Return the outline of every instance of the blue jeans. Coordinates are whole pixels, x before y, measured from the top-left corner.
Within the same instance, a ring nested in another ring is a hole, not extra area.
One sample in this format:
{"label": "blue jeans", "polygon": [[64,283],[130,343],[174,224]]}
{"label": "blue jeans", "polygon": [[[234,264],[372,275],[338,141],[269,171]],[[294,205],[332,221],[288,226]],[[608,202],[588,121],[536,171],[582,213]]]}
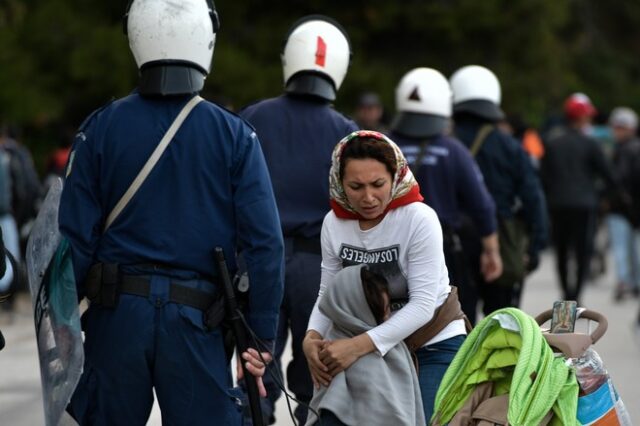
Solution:
{"label": "blue jeans", "polygon": [[[20,249],[19,232],[15,220],[11,214],[8,214],[0,216],[0,227],[2,230],[2,234],[5,247],[14,257],[18,263],[20,260]],[[7,272],[4,276],[0,278],[0,292],[7,292],[13,281],[14,275],[7,258],[6,262],[7,264]]]}
{"label": "blue jeans", "polygon": [[440,342],[418,349],[416,353],[419,369],[418,376],[421,392],[425,418],[428,424],[433,414],[435,397],[443,377],[446,371],[466,337],[465,335],[458,335]]}
{"label": "blue jeans", "polygon": [[607,219],[617,277],[619,283],[623,284],[630,287],[637,287],[640,283],[640,260],[638,247],[640,236],[633,228],[624,216],[616,214],[610,214]]}

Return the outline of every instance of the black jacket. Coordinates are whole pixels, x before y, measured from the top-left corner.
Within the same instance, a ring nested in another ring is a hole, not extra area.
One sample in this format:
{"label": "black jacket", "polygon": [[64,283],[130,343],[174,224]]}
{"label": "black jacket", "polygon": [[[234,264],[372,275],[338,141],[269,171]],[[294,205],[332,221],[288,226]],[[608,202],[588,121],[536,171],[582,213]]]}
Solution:
{"label": "black jacket", "polygon": [[613,173],[620,190],[609,193],[610,203],[610,212],[626,216],[630,222],[636,226],[640,225],[640,140],[636,138],[631,139],[623,142],[616,143],[612,157]]}
{"label": "black jacket", "polygon": [[599,198],[596,183],[598,178],[603,179],[608,188],[612,190],[616,187],[610,168],[606,161],[603,153],[596,140],[583,134],[574,128],[567,127],[557,133],[546,142],[545,154],[542,159],[540,172],[547,197],[547,201],[550,208],[597,208]]}

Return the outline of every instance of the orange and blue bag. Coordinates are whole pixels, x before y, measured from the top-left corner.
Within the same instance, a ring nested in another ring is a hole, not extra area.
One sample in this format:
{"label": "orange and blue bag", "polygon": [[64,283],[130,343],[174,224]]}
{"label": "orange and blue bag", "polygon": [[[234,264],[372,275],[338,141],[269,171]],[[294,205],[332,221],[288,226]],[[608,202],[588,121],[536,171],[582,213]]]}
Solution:
{"label": "orange and blue bag", "polygon": [[580,388],[578,401],[577,418],[582,425],[607,426],[632,426],[631,420],[622,400],[616,390],[607,371],[600,357],[593,348],[589,348],[581,357],[568,360],[575,369]]}

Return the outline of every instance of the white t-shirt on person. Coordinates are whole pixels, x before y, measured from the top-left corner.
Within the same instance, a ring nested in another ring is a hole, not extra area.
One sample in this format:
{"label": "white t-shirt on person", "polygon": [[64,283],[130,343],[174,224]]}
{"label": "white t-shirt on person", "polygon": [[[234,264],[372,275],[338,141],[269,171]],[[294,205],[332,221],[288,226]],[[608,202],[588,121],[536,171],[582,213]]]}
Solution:
{"label": "white t-shirt on person", "polygon": [[[368,230],[361,230],[357,220],[339,219],[332,210],[325,217],[321,231],[322,254],[322,271],[319,295],[309,321],[308,329],[312,329],[325,336],[333,322],[319,310],[318,303],[328,283],[337,272],[344,267],[364,263],[369,264],[371,269],[385,276],[388,282],[392,301],[392,314],[390,319],[367,332],[378,350],[382,355],[431,319],[436,308],[444,302],[451,290],[444,258],[442,230],[436,213],[424,203],[416,202],[389,211],[379,224]],[[426,345],[432,344],[466,333],[464,320],[456,320],[448,325]]]}

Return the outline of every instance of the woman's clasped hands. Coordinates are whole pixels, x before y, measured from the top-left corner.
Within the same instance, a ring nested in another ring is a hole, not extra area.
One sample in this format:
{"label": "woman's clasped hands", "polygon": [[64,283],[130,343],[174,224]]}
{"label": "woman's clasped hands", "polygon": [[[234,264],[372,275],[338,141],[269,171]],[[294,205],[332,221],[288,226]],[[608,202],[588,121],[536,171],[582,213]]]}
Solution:
{"label": "woman's clasped hands", "polygon": [[315,387],[328,386],[334,376],[345,370],[361,357],[375,350],[375,346],[369,336],[365,333],[351,338],[332,340],[324,340],[320,334],[313,330],[309,330],[303,341],[303,350],[307,359],[311,376]]}

